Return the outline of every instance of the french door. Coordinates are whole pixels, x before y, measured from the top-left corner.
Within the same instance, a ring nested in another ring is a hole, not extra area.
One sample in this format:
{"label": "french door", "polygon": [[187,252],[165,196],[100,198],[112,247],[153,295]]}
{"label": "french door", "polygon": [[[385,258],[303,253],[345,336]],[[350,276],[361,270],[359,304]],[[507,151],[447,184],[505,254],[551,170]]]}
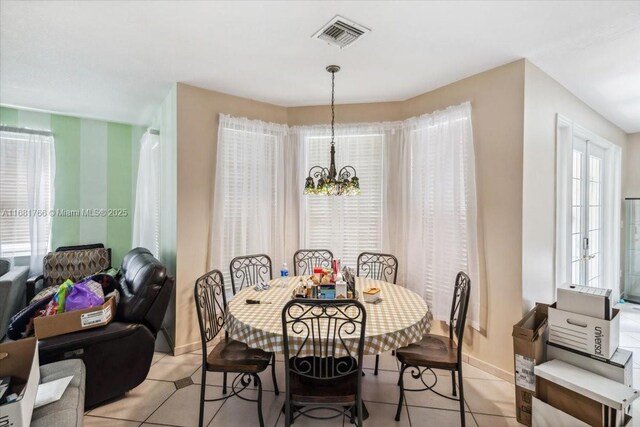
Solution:
{"label": "french door", "polygon": [[576,137],[573,142],[572,169],[572,213],[571,242],[571,278],[573,284],[598,287],[603,287],[603,233],[604,199],[605,154],[604,150],[592,142]]}

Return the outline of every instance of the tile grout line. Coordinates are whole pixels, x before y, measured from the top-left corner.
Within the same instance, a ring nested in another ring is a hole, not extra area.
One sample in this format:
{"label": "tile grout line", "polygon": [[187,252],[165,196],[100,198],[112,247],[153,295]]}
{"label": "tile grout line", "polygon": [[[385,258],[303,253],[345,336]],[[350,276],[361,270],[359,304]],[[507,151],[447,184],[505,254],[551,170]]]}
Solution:
{"label": "tile grout line", "polygon": [[149,420],[150,416],[151,417],[175,394],[178,390],[175,386],[175,383],[174,385],[174,390],[157,408],[142,422],[145,423]]}

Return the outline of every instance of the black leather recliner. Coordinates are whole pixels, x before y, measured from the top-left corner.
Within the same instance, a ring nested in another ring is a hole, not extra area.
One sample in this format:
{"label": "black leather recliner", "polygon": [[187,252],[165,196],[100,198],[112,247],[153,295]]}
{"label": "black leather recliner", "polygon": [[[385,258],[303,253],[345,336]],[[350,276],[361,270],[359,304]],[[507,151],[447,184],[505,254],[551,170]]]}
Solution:
{"label": "black leather recliner", "polygon": [[44,364],[66,359],[77,358],[82,359],[86,367],[85,407],[91,407],[105,401],[122,395],[144,381],[150,368],[154,351],[155,338],[161,327],[174,285],[174,278],[167,274],[166,269],[146,248],[134,248],[124,257],[118,279],[121,297],[114,320],[106,326],[44,339],[39,342],[39,351],[40,363]]}

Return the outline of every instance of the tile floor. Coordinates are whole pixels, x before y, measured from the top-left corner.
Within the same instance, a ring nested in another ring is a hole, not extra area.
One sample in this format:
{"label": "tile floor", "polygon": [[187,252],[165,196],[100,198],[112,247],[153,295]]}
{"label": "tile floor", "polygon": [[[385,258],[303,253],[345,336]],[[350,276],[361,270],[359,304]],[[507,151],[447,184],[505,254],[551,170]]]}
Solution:
{"label": "tile floor", "polygon": [[[119,427],[165,425],[170,426],[198,426],[198,407],[201,378],[200,364],[201,354],[196,352],[175,357],[162,352],[156,352],[150,372],[145,382],[122,398],[87,412],[84,421],[87,427],[100,426]],[[368,426],[421,426],[427,424],[434,426],[454,426],[459,424],[458,404],[431,393],[407,393],[401,421],[396,423],[394,419],[398,397],[398,367],[395,357],[389,353],[381,356],[379,376],[373,376],[374,356],[367,356],[364,365],[366,374],[363,380],[363,394],[370,416],[364,423]],[[467,427],[497,426],[516,426],[513,385],[465,363],[464,369]],[[232,398],[223,402],[207,403],[205,407],[205,421],[208,426],[258,426],[255,403]],[[263,399],[263,413],[266,427],[284,426],[284,418],[280,411],[284,402],[283,394],[275,396],[269,370],[262,375],[264,388]],[[349,420],[341,418],[328,421],[320,421],[302,417],[296,420],[294,426],[350,426]],[[222,375],[209,373],[207,377],[207,398],[221,396]],[[451,393],[450,373],[436,371],[440,381],[437,387],[446,393]],[[279,359],[277,374],[280,390],[284,389],[284,376],[283,361]],[[177,388],[174,381],[189,377],[188,385]],[[255,395],[255,390],[246,390],[247,397]]]}
{"label": "tile floor", "polygon": [[[86,412],[84,421],[86,426],[125,427],[163,425],[168,426],[198,426],[198,402],[201,378],[200,367],[201,355],[196,352],[175,357],[163,352],[156,352],[151,369],[146,381],[123,398]],[[364,423],[368,426],[459,426],[457,404],[431,393],[407,393],[401,421],[396,423],[394,418],[398,396],[398,366],[395,358],[389,353],[382,355],[379,376],[373,376],[374,357],[367,356],[364,365],[366,375],[363,379],[363,396],[371,417]],[[512,384],[465,363],[463,370],[464,376],[467,427],[521,426],[515,418],[514,388]],[[205,419],[208,426],[258,426],[255,403],[232,398],[223,402],[207,403],[205,407]],[[620,347],[634,351],[634,384],[640,385],[640,305],[626,304],[619,306],[622,310]],[[266,427],[284,426],[284,418],[280,411],[284,402],[283,394],[275,396],[269,370],[262,375],[265,392],[263,394],[263,411]],[[316,426],[350,426],[349,420],[340,418],[329,421],[319,421],[302,417],[297,419],[294,425],[299,427]],[[207,377],[207,398],[221,396],[222,375],[209,373]],[[450,392],[450,377],[448,373],[436,371],[440,381],[437,387],[446,392]],[[633,405],[631,425],[640,427],[640,400]],[[280,389],[284,390],[284,373],[281,358],[276,372]],[[178,389],[173,381],[190,378],[183,387]],[[255,390],[247,390],[248,396],[255,395]]]}

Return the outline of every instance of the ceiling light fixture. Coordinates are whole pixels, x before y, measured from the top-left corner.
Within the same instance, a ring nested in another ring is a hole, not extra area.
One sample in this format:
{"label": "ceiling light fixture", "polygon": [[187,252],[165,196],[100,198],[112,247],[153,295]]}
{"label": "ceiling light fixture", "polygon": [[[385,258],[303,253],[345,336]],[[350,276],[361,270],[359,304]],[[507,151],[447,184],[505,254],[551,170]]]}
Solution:
{"label": "ceiling light fixture", "polygon": [[331,73],[332,79],[331,108],[331,135],[330,164],[329,168],[315,165],[310,168],[308,176],[305,181],[304,194],[309,195],[313,194],[320,195],[338,196],[345,195],[358,195],[360,192],[359,180],[355,168],[349,165],[343,167],[337,172],[335,161],[335,73],[339,71],[340,67],[336,65],[329,65],[325,69]]}

